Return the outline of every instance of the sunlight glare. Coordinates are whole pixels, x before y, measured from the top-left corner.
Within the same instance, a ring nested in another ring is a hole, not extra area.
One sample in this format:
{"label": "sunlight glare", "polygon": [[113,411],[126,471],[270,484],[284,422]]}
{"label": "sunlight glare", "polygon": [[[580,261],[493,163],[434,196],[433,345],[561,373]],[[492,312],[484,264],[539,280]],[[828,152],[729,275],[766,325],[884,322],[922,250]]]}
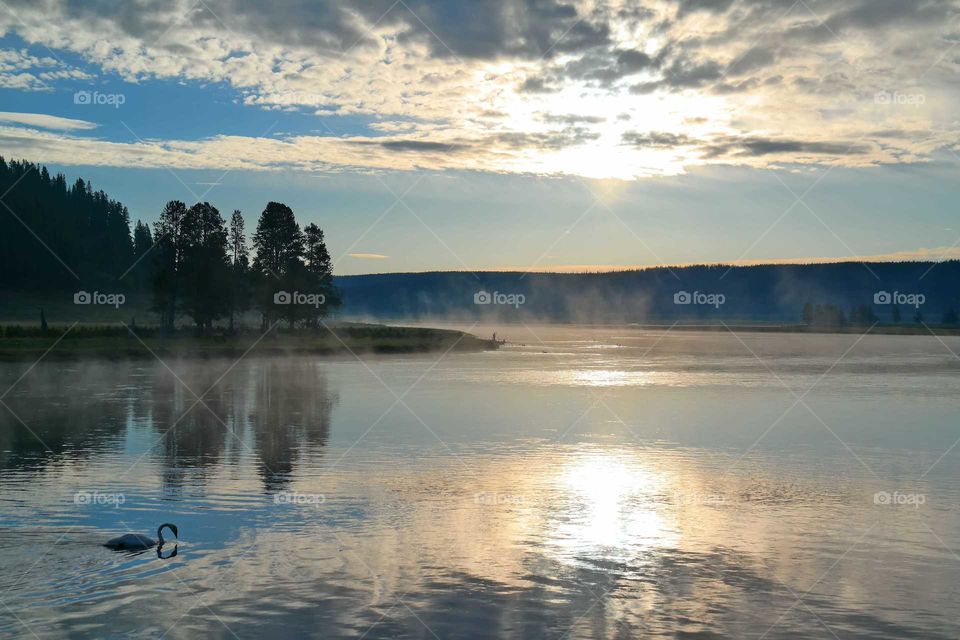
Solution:
{"label": "sunlight glare", "polygon": [[676,536],[657,507],[657,497],[664,492],[665,479],[648,469],[621,458],[617,454],[591,453],[579,457],[561,471],[559,485],[571,495],[569,515],[557,529],[557,544],[573,554],[601,551],[608,554],[613,550],[623,552],[624,557],[631,556],[641,551],[674,544]]}

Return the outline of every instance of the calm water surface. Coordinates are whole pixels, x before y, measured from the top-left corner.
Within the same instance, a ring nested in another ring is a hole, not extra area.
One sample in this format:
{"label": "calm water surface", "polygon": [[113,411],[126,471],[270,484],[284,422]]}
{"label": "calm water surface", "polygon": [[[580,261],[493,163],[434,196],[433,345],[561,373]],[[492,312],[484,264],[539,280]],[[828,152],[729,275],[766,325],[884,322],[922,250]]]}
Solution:
{"label": "calm water surface", "polygon": [[[960,340],[917,336],[812,336],[644,331],[633,328],[473,327],[475,334],[497,332],[513,342],[498,352],[416,356],[173,361],[1,364],[0,460],[0,637],[267,638],[271,637],[460,638],[957,638],[960,634],[960,451],[960,364]],[[173,558],[113,552],[100,546],[109,538],[128,531],[154,535],[157,524],[178,523],[182,535]]]}

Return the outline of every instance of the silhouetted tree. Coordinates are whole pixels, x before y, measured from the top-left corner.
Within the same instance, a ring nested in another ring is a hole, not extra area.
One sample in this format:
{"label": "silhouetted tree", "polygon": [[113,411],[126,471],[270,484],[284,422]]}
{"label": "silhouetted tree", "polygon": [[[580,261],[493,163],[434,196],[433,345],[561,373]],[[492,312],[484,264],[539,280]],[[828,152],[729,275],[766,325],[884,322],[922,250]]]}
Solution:
{"label": "silhouetted tree", "polygon": [[957,311],[951,308],[944,312],[942,319],[942,323],[952,325],[958,323],[958,316]]}
{"label": "silhouetted tree", "polygon": [[817,304],[814,309],[814,325],[820,326],[831,327],[841,326],[845,324],[846,319],[842,310],[837,306],[833,304]]}
{"label": "silhouetted tree", "polygon": [[318,319],[326,316],[334,308],[340,305],[339,294],[333,284],[331,257],[325,244],[324,233],[314,222],[304,228],[306,266],[310,277],[312,290],[324,296],[325,300],[324,304],[314,309],[308,320],[310,325],[315,327]]}
{"label": "silhouetted tree", "polygon": [[[321,229],[313,223],[305,231],[299,227],[291,209],[282,203],[269,202],[263,212],[252,240],[257,253],[252,265],[241,211],[234,211],[228,227],[215,207],[205,201],[189,208],[181,201],[169,201],[152,227],[138,219],[132,225],[128,209],[79,176],[70,184],[63,174],[51,175],[47,168],[24,161],[7,161],[0,156],[0,192],[10,212],[0,208],[0,290],[29,289],[33,292],[91,290],[125,292],[149,290],[163,332],[173,331],[179,314],[187,314],[202,332],[208,332],[220,318],[229,315],[232,330],[238,316],[256,299],[267,317],[286,317],[291,325],[304,321],[311,325],[339,301],[333,282],[331,262]],[[273,305],[273,294],[283,290],[325,297],[326,305]],[[46,323],[45,310],[41,309],[41,327]]]}
{"label": "silhouetted tree", "polygon": [[136,289],[145,289],[149,287],[152,274],[153,262],[147,258],[153,247],[153,238],[149,226],[137,220],[133,235],[133,263],[128,276]]}
{"label": "silhouetted tree", "polygon": [[891,315],[893,323],[897,323],[897,324],[901,322],[901,313],[898,305],[894,304],[891,310]]}
{"label": "silhouetted tree", "polygon": [[161,329],[165,331],[174,330],[178,303],[179,283],[182,270],[183,252],[182,225],[187,212],[185,204],[179,201],[169,201],[154,226],[154,241],[157,246],[155,250],[153,286],[154,300],[154,309],[160,316]]}
{"label": "silhouetted tree", "polygon": [[224,221],[218,210],[207,202],[194,204],[184,215],[181,227],[182,255],[182,267],[180,271],[182,286],[181,310],[192,318],[202,334],[207,334],[215,320],[227,314],[230,306],[230,272],[227,250],[228,235]]}
{"label": "silhouetted tree", "polygon": [[88,182],[80,178],[69,188],[63,174],[51,175],[45,167],[24,161],[6,161],[0,156],[0,189],[5,207],[0,207],[0,289],[30,289],[36,292],[63,291],[77,288],[75,273],[86,288],[120,288],[117,279],[131,264],[133,253],[127,208],[101,191],[94,192]]}
{"label": "silhouetted tree", "polygon": [[878,319],[869,305],[863,304],[855,306],[852,310],[850,316],[850,322],[855,325],[862,326],[874,324]]}
{"label": "silhouetted tree", "polygon": [[249,300],[251,291],[249,259],[246,242],[244,218],[239,210],[234,210],[232,214],[229,228],[230,274],[230,305],[229,328],[232,333],[235,327],[235,314],[249,308]]}
{"label": "silhouetted tree", "polygon": [[256,253],[253,263],[254,276],[257,281],[258,303],[264,316],[264,324],[268,324],[273,317],[286,316],[292,327],[296,318],[296,305],[276,305],[274,299],[278,292],[293,293],[302,279],[304,268],[303,257],[305,248],[303,233],[297,224],[292,210],[282,203],[270,202],[262,212],[252,240]]}

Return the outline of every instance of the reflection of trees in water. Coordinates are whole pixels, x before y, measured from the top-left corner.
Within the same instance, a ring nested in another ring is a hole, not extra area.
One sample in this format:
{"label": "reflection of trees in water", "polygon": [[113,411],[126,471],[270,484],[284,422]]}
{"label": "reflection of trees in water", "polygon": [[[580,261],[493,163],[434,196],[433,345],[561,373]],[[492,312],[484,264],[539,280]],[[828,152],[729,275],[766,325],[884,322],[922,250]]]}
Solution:
{"label": "reflection of trees in water", "polygon": [[[11,469],[42,468],[60,459],[86,457],[120,446],[135,429],[149,427],[141,443],[156,446],[150,455],[161,454],[164,488],[175,491],[192,479],[203,480],[216,466],[240,463],[243,457],[254,458],[266,489],[277,490],[285,486],[299,456],[326,443],[333,407],[338,399],[330,389],[326,372],[318,361],[294,358],[281,360],[252,360],[241,363],[224,375],[232,364],[224,361],[200,362],[185,367],[173,366],[176,376],[159,363],[155,366],[127,363],[68,365],[57,363],[35,367],[4,400],[30,429],[24,426],[7,410],[0,406],[0,473]],[[25,369],[14,369],[6,376],[11,384]],[[195,393],[203,396],[203,403],[197,403]]]}
{"label": "reflection of trees in water", "polygon": [[254,403],[250,415],[250,424],[253,430],[256,450],[259,455],[259,470],[267,491],[278,491],[287,485],[297,457],[309,449],[322,447],[327,442],[332,410],[338,398],[329,388],[326,372],[320,369],[315,362],[304,360],[288,361],[266,361],[253,372]]}
{"label": "reflection of trees in water", "polygon": [[[217,366],[200,366],[181,377],[188,390],[170,374],[158,376],[154,389],[154,426],[161,433],[170,429],[163,438],[164,487],[174,491],[185,483],[188,475],[200,480],[214,468],[224,464],[240,464],[243,457],[254,458],[268,491],[283,487],[293,469],[296,456],[307,446],[324,444],[327,438],[332,408],[336,399],[330,392],[325,372],[315,360],[250,360],[224,375],[230,363]],[[203,403],[197,403],[195,393],[203,397]]]}
{"label": "reflection of trees in water", "polygon": [[[11,409],[0,406],[0,472],[31,469],[41,471],[51,464],[58,464],[69,458],[85,456],[107,448],[127,427],[130,408],[128,398],[140,395],[137,381],[131,377],[130,364],[85,363],[42,363],[28,371],[30,365],[12,366],[0,385],[5,391],[23,374],[21,379],[3,400]],[[117,380],[117,384],[106,386],[103,382],[107,378]]]}
{"label": "reflection of trees in water", "polygon": [[[166,491],[178,491],[184,484],[197,480],[202,481],[211,468],[223,462],[226,439],[230,437],[220,420],[229,424],[227,412],[215,387],[207,396],[202,395],[216,382],[218,375],[215,368],[203,363],[178,375],[179,379],[165,369],[158,372],[152,385],[153,407],[153,428],[163,436],[160,445],[163,455],[163,485]],[[197,395],[203,396],[203,403],[197,402]]]}

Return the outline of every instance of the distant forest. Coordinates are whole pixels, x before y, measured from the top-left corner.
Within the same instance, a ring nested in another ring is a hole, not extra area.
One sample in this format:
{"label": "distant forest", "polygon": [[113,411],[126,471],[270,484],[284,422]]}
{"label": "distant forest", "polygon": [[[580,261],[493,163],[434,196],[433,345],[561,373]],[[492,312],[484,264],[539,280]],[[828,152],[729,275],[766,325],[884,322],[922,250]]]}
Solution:
{"label": "distant forest", "polygon": [[960,261],[939,262],[862,263],[858,262],[799,265],[657,267],[643,270],[590,274],[558,274],[506,272],[443,272],[345,276],[335,278],[345,302],[343,312],[352,316],[379,318],[455,318],[470,322],[477,319],[591,323],[752,322],[800,323],[823,326],[866,325],[874,323],[956,324],[960,298]]}
{"label": "distant forest", "polygon": [[282,320],[291,325],[313,326],[340,302],[333,283],[330,258],[322,231],[315,223],[300,228],[291,209],[280,202],[267,203],[248,245],[242,213],[234,210],[228,223],[213,205],[201,201],[189,207],[181,201],[168,201],[152,228],[138,220],[132,228],[128,208],[79,178],[69,187],[62,173],[52,177],[45,166],[0,159],[0,191],[3,207],[0,211],[0,288],[8,295],[41,296],[59,304],[68,292],[77,292],[82,304],[90,304],[90,292],[103,293],[115,301],[117,294],[147,296],[163,330],[172,330],[186,318],[205,334],[217,324],[233,329],[235,317],[249,309],[258,309],[263,324]]}
{"label": "distant forest", "polygon": [[[262,325],[280,319],[292,326],[315,326],[320,318],[337,308],[345,317],[379,319],[437,319],[605,323],[682,322],[780,322],[825,326],[866,325],[876,322],[903,324],[957,324],[960,301],[960,265],[959,261],[740,266],[702,265],[592,274],[559,274],[504,272],[428,272],[334,277],[322,230],[315,223],[300,228],[291,209],[280,202],[268,202],[248,243],[242,214],[235,210],[227,221],[210,203],[168,202],[152,227],[138,220],[133,226],[127,208],[80,178],[69,186],[62,174],[51,176],[45,166],[0,160],[0,289],[6,297],[30,295],[36,299],[63,301],[67,293],[79,290],[126,293],[148,300],[163,329],[190,321],[204,333],[215,326],[233,328],[235,319],[247,311],[257,311]],[[278,292],[309,294],[306,300],[277,301]]]}

